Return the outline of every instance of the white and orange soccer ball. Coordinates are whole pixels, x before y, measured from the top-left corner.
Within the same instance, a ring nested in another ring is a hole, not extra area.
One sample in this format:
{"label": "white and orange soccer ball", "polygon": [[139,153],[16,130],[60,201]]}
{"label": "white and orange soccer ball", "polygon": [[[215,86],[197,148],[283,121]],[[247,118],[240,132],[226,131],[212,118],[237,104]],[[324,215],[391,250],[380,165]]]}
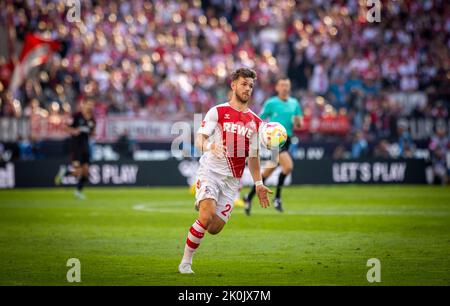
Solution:
{"label": "white and orange soccer ball", "polygon": [[261,144],[265,147],[270,150],[274,149],[279,148],[284,145],[287,139],[287,133],[285,127],[281,124],[277,122],[270,122],[262,125],[260,129],[260,138]]}

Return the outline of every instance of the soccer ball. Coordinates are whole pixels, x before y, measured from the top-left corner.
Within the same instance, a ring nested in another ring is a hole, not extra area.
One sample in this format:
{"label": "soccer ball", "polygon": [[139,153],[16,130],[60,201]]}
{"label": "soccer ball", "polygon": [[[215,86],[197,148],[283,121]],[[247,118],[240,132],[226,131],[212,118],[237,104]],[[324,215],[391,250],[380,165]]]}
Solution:
{"label": "soccer ball", "polygon": [[272,149],[279,148],[284,145],[287,139],[287,134],[286,130],[283,125],[277,122],[270,122],[263,125],[260,130],[260,140],[263,146],[270,150]]}

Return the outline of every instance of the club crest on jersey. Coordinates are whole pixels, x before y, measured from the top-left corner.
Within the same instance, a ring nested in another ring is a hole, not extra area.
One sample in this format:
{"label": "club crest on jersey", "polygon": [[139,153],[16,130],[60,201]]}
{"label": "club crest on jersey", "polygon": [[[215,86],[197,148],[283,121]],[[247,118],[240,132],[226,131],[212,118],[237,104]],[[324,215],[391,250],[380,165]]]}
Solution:
{"label": "club crest on jersey", "polygon": [[223,123],[223,128],[225,132],[237,134],[245,137],[250,138],[253,133],[254,129],[252,129],[249,127],[244,126],[234,123],[230,122],[227,122]]}
{"label": "club crest on jersey", "polygon": [[230,119],[230,115],[229,114],[225,114],[224,117],[224,119],[229,120]]}

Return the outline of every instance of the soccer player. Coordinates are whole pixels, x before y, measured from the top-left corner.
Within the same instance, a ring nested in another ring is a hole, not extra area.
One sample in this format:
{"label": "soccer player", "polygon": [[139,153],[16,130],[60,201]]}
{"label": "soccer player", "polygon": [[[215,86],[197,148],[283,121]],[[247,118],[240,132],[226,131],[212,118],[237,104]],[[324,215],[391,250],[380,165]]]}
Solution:
{"label": "soccer player", "polygon": [[[277,96],[272,97],[267,100],[264,105],[259,118],[263,119],[269,118],[269,121],[281,123],[286,129],[288,137],[286,143],[280,148],[279,161],[282,170],[279,176],[275,197],[273,201],[275,209],[281,212],[283,211],[281,197],[281,190],[286,177],[293,171],[293,160],[289,153],[289,149],[294,126],[300,129],[302,122],[302,110],[298,100],[295,98],[290,96],[291,82],[288,78],[280,78],[276,84],[276,88]],[[246,215],[250,215],[251,207],[251,203],[256,191],[255,186],[254,185],[248,195],[244,196],[245,208]],[[274,166],[265,168],[262,175],[263,181],[272,174],[272,173],[277,167]]]}
{"label": "soccer player", "polygon": [[179,272],[185,274],[194,273],[191,268],[194,252],[199,246],[206,232],[212,235],[218,234],[223,228],[229,219],[233,209],[233,203],[240,186],[239,183],[248,158],[248,166],[255,184],[255,192],[258,196],[261,205],[264,209],[269,206],[268,193],[273,193],[262,183],[258,146],[258,130],[262,120],[254,113],[248,107],[256,78],[256,74],[252,69],[240,68],[231,74],[231,86],[232,92],[230,101],[213,107],[208,111],[196,136],[195,145],[202,153],[199,168],[197,172],[196,193],[196,208],[199,212],[198,218],[189,229],[182,260],[179,266]]}
{"label": "soccer player", "polygon": [[93,110],[94,104],[92,100],[83,100],[80,111],[74,114],[70,125],[65,128],[71,136],[70,153],[71,167],[61,167],[55,179],[55,184],[60,185],[63,177],[68,176],[75,176],[78,180],[75,196],[80,199],[85,199],[83,192],[84,185],[88,182],[89,174],[90,155],[89,144],[89,138],[94,135],[96,123],[93,114]]}

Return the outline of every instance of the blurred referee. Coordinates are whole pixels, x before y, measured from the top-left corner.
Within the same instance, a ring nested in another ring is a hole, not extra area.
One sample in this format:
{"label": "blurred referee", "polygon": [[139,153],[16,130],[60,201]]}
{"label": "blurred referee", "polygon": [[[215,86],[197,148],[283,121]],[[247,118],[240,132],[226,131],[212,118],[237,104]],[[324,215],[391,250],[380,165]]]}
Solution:
{"label": "blurred referee", "polygon": [[[290,80],[284,77],[279,79],[276,84],[276,88],[277,96],[270,97],[264,104],[260,117],[262,119],[269,119],[270,122],[279,122],[285,127],[288,137],[286,143],[280,148],[279,161],[282,170],[279,176],[275,197],[273,202],[275,209],[281,212],[283,211],[281,198],[281,190],[285,179],[293,169],[293,160],[289,152],[294,126],[297,129],[301,127],[303,114],[299,101],[295,98],[290,96],[291,84]],[[249,194],[244,196],[245,208],[245,213],[250,216],[251,206],[251,202],[255,194],[255,187],[254,185]],[[269,177],[276,168],[275,164],[273,167],[267,167],[262,174],[263,182]]]}

